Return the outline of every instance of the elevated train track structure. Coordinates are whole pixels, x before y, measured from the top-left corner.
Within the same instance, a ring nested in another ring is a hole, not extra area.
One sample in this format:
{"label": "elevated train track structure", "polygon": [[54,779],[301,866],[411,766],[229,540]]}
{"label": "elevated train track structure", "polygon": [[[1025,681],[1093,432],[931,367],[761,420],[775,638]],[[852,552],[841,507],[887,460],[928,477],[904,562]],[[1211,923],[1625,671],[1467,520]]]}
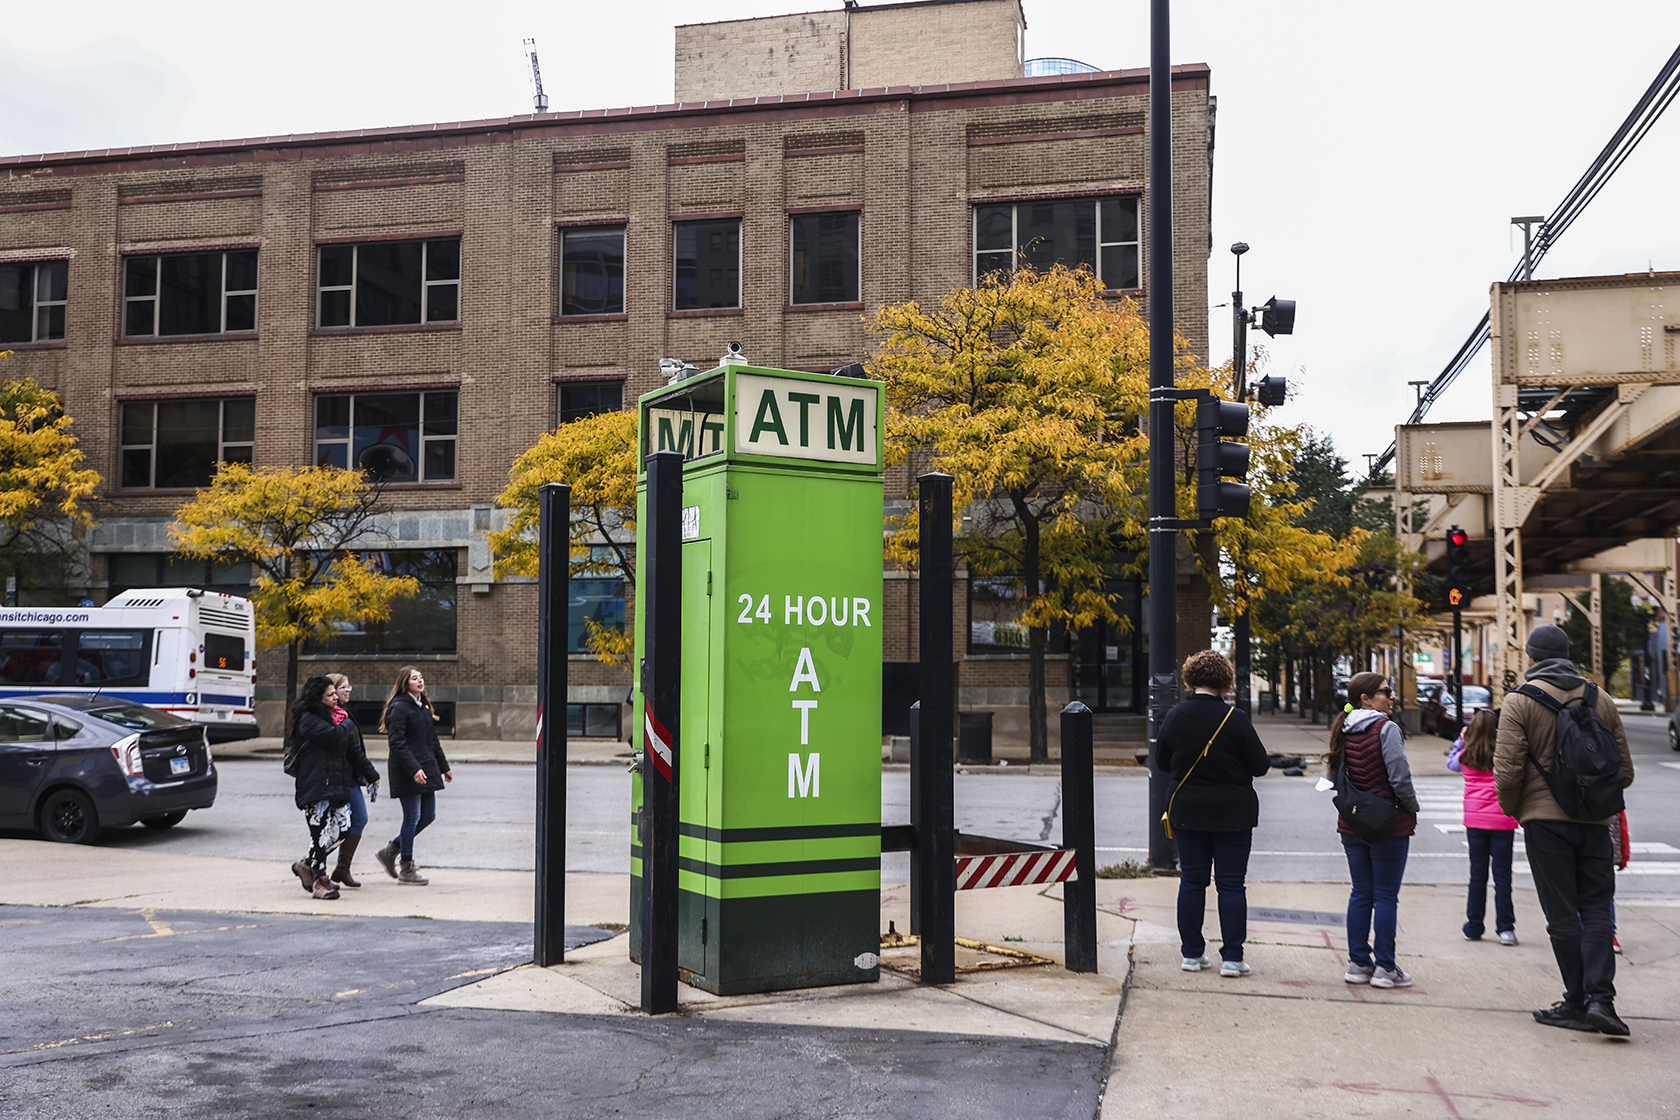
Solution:
{"label": "elevated train track structure", "polygon": [[[1405,541],[1441,561],[1447,525],[1456,523],[1470,532],[1476,590],[1488,592],[1498,632],[1489,667],[1495,702],[1523,679],[1524,583],[1553,590],[1583,585],[1591,572],[1623,571],[1660,604],[1670,624],[1671,664],[1679,664],[1673,539],[1680,528],[1680,272],[1498,282],[1491,288],[1492,422],[1397,425],[1395,448],[1396,527]],[[1413,502],[1427,498],[1428,514],[1414,518]]]}

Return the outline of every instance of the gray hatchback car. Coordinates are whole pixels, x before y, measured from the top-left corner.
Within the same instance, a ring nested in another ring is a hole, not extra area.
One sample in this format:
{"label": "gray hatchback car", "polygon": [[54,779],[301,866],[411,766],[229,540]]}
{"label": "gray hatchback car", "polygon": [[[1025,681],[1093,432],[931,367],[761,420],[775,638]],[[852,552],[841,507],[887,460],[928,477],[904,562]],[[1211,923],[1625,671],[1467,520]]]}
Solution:
{"label": "gray hatchback car", "polygon": [[190,810],[212,807],[217,791],[217,778],[204,726],[135,702],[93,695],[0,696],[0,829],[33,829],[53,841],[92,844],[103,830],[138,823],[157,830],[177,825]]}

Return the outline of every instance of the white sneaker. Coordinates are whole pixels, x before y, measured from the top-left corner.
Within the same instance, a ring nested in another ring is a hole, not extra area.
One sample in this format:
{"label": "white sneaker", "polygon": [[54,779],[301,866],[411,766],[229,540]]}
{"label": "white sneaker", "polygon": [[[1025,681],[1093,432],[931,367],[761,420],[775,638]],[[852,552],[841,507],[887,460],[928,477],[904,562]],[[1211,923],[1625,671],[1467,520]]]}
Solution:
{"label": "white sneaker", "polygon": [[1505,931],[1498,934],[1498,938],[1500,945],[1508,947],[1515,946],[1519,943],[1514,931]]}
{"label": "white sneaker", "polygon": [[1220,977],[1244,977],[1252,974],[1252,967],[1245,961],[1222,961],[1220,968]]}
{"label": "white sneaker", "polygon": [[1181,969],[1187,972],[1197,972],[1210,966],[1209,956],[1204,955],[1195,958],[1187,957],[1182,958]]}
{"label": "white sneaker", "polygon": [[1412,986],[1412,978],[1409,974],[1397,969],[1392,970],[1378,966],[1375,970],[1369,981],[1372,987],[1388,989],[1397,988],[1408,988]]}
{"label": "white sneaker", "polygon": [[1350,961],[1344,975],[1344,981],[1351,984],[1364,984],[1371,982],[1375,967],[1363,965]]}

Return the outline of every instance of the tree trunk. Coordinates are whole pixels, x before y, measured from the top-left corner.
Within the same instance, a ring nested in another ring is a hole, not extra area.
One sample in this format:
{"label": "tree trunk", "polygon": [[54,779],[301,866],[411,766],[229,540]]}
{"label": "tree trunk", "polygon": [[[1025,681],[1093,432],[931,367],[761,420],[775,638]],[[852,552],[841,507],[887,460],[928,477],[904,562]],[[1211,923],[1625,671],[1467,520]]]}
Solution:
{"label": "tree trunk", "polygon": [[1030,757],[1032,762],[1045,762],[1049,761],[1047,736],[1047,706],[1045,680],[1045,658],[1047,634],[1042,628],[1031,628],[1029,632],[1029,703]]}
{"label": "tree trunk", "polygon": [[1303,681],[1304,688],[1302,702],[1303,707],[1308,711],[1310,722],[1315,726],[1318,721],[1318,707],[1316,694],[1317,676],[1317,658],[1310,655],[1305,660],[1306,671]]}
{"label": "tree trunk", "polygon": [[287,681],[286,686],[285,709],[288,713],[298,694],[299,684],[299,641],[293,641],[287,648]]}
{"label": "tree trunk", "polygon": [[1287,714],[1294,714],[1294,685],[1295,681],[1294,664],[1294,659],[1286,657],[1281,661],[1283,703],[1283,711]]}

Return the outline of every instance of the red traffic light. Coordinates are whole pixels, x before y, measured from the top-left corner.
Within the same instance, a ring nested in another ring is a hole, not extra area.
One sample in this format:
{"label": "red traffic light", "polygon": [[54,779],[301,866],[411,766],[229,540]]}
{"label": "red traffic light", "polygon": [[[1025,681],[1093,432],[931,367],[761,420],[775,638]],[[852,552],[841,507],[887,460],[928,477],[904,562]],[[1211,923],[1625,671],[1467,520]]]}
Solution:
{"label": "red traffic light", "polygon": [[1451,546],[1456,548],[1465,546],[1469,540],[1467,532],[1456,528],[1450,532],[1448,539]]}
{"label": "red traffic light", "polygon": [[1464,601],[1464,593],[1462,589],[1454,587],[1448,590],[1448,602],[1451,607],[1458,608],[1462,606]]}

